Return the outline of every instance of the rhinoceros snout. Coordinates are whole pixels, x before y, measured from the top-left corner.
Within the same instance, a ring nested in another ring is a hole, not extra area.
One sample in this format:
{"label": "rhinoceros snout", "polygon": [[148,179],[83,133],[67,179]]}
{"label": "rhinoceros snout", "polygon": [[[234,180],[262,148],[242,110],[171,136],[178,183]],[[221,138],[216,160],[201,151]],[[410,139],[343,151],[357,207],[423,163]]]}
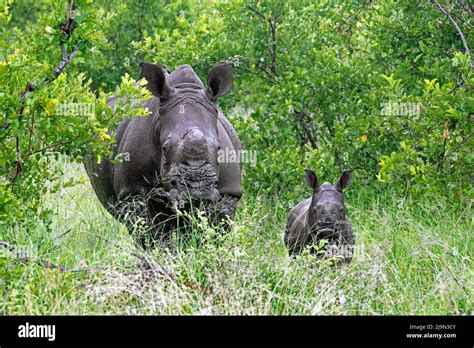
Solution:
{"label": "rhinoceros snout", "polygon": [[319,222],[319,224],[326,226],[330,226],[335,224],[337,220],[337,218],[335,214],[329,214],[327,215],[321,215],[318,222]]}
{"label": "rhinoceros snout", "polygon": [[173,206],[177,204],[183,203],[198,202],[215,202],[219,200],[221,196],[217,189],[203,190],[180,191],[174,188],[174,189],[170,190],[168,194],[168,199],[172,202]]}

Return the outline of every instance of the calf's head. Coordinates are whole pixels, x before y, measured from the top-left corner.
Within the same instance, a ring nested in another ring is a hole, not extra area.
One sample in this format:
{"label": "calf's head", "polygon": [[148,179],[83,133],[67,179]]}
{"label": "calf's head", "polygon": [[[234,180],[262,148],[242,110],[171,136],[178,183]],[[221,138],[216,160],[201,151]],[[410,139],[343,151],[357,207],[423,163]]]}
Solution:
{"label": "calf's head", "polygon": [[345,220],[344,202],[343,191],[352,182],[352,175],[350,171],[344,171],[336,185],[325,182],[320,186],[316,174],[311,170],[306,170],[306,175],[309,183],[313,191],[311,203],[308,213],[308,222],[311,227],[311,232],[315,234],[318,239],[327,239],[333,241],[339,237],[337,233],[339,225]]}
{"label": "calf's head", "polygon": [[141,74],[148,82],[147,86],[154,96],[160,99],[159,115],[155,115],[154,130],[154,141],[160,160],[160,171],[161,181],[171,201],[182,201],[187,199],[215,201],[219,198],[218,183],[219,170],[218,153],[220,146],[218,131],[218,110],[216,104],[217,98],[228,93],[232,87],[232,64],[223,64],[215,66],[208,74],[208,87],[206,88],[190,66],[186,65],[181,66],[170,74],[166,67],[161,68],[153,64],[141,63],[142,70]]}

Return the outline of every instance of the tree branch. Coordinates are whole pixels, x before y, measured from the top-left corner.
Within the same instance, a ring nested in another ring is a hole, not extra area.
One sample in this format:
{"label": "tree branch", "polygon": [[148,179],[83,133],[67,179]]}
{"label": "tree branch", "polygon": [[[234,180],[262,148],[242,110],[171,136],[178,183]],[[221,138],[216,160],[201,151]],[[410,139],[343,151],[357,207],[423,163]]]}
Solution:
{"label": "tree branch", "polygon": [[264,15],[260,12],[251,7],[252,6],[247,6],[247,9],[254,13],[264,21],[266,21],[266,19]]}
{"label": "tree branch", "polygon": [[[461,141],[454,146],[449,153],[443,153],[443,155],[439,157],[441,157],[441,159],[431,165],[430,167],[433,168],[439,165],[442,165],[444,161],[446,161],[450,156],[453,153],[463,145],[467,140],[471,138],[472,134],[468,134],[463,137]],[[442,145],[445,146],[445,144]]]}
{"label": "tree branch", "polygon": [[70,54],[68,53],[66,48],[62,48],[62,59],[59,64],[54,70],[51,77],[45,79],[44,82],[48,84],[49,83],[55,80],[63,71],[69,62],[77,55],[78,49],[76,46]]}
{"label": "tree branch", "polygon": [[128,250],[120,245],[98,234],[91,232],[86,232],[98,238],[120,250],[138,259],[144,263],[144,265],[154,273],[163,277],[174,284],[177,285],[176,281],[172,273],[159,264],[157,262],[155,259],[147,257],[146,255],[142,255],[136,252]]}
{"label": "tree branch", "polygon": [[264,64],[268,66],[271,73],[269,74],[268,70],[264,68],[261,70],[270,75],[279,76],[277,65],[276,54],[277,54],[276,37],[277,25],[278,13],[274,16],[272,15],[267,19],[264,14],[255,9],[251,6],[247,5],[247,9],[253,13],[263,21],[269,23],[269,42],[267,43],[267,47],[270,57],[271,62],[270,65]]}
{"label": "tree branch", "polygon": [[[62,42],[63,46],[62,51],[62,59],[58,65],[53,71],[51,77],[46,77],[42,80],[39,83],[35,84],[29,81],[27,83],[24,90],[20,96],[19,102],[20,106],[17,111],[17,114],[21,117],[24,109],[26,100],[30,93],[36,90],[40,85],[44,84],[48,84],[58,78],[63,71],[67,65],[77,54],[78,49],[75,47],[71,54],[68,54],[67,50],[64,45],[67,40],[69,39],[73,32],[76,27],[75,22],[75,18],[76,0],[68,0],[67,17],[66,23],[63,25],[62,29],[65,35],[66,40]],[[9,129],[10,124],[7,116],[4,120],[2,127],[5,129]]]}
{"label": "tree branch", "polygon": [[308,140],[313,149],[318,149],[317,142],[317,140],[310,125],[310,121],[307,120],[309,116],[305,109],[300,112],[295,113],[299,116],[299,120],[304,130],[304,137],[303,141],[305,144]]}
{"label": "tree branch", "polygon": [[[51,75],[44,78],[36,85],[29,81],[28,81],[24,90],[20,96],[19,105],[20,103],[17,113],[20,119],[21,119],[25,106],[26,100],[31,92],[37,90],[38,86],[45,84],[47,85],[58,78],[72,59],[77,55],[78,49],[76,46],[71,53],[68,53],[65,43],[71,36],[76,27],[75,22],[75,18],[76,0],[68,0],[66,23],[63,25],[62,29],[65,35],[65,41],[62,42],[63,45],[62,50],[62,58],[59,64],[53,71]],[[23,162],[33,153],[39,152],[37,151],[31,152],[33,129],[34,131],[33,125],[34,119],[33,117],[30,127],[29,132],[28,149],[27,147],[25,158],[22,159],[20,149],[19,139],[17,135],[16,140],[16,172],[9,185],[9,187],[13,187],[22,171],[23,167]],[[3,123],[3,129],[9,129],[10,124],[6,116]]]}
{"label": "tree branch", "polygon": [[271,58],[271,69],[274,75],[278,76],[278,71],[276,63],[276,21],[275,23],[270,19],[269,18],[268,22],[270,26],[270,30],[272,39],[272,44],[270,45],[269,43],[269,51]]}
{"label": "tree branch", "polygon": [[56,265],[47,260],[40,259],[27,254],[24,250],[22,250],[11,244],[3,240],[0,240],[0,250],[3,249],[15,255],[21,264],[33,263],[37,264],[45,268],[52,269],[57,269],[61,272],[66,272],[66,267]]}
{"label": "tree branch", "polygon": [[439,4],[436,0],[432,0],[432,3],[449,19],[456,29],[460,37],[464,47],[465,51],[468,55],[469,61],[471,68],[474,68],[469,47],[468,46],[467,42],[463,33],[461,29],[457,23],[443,6]]}
{"label": "tree branch", "polygon": [[15,164],[16,162],[16,167],[15,174],[10,183],[8,186],[9,187],[13,187],[15,184],[18,177],[22,171],[22,166],[23,162],[21,158],[20,150],[20,146],[19,137],[17,136],[15,137],[16,145],[16,159]]}

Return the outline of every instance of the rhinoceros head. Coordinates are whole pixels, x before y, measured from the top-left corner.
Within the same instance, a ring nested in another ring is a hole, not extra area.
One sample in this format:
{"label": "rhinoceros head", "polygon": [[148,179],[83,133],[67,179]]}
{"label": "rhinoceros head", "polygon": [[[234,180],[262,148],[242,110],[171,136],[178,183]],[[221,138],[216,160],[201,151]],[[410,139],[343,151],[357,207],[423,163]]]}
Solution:
{"label": "rhinoceros head", "polygon": [[141,74],[148,82],[147,87],[160,101],[159,115],[155,116],[154,131],[154,143],[160,155],[160,171],[161,181],[171,201],[182,201],[189,198],[194,199],[215,201],[219,198],[218,183],[219,170],[218,153],[220,146],[218,131],[218,110],[216,104],[217,98],[228,93],[232,87],[232,64],[220,64],[211,69],[208,75],[208,88],[205,87],[190,65],[182,65],[170,74],[165,65],[161,68],[153,64],[141,63],[142,70]]}
{"label": "rhinoceros head", "polygon": [[328,182],[319,185],[316,174],[311,170],[306,170],[306,175],[309,183],[313,190],[312,198],[308,213],[308,222],[311,227],[312,232],[316,233],[318,238],[332,240],[338,237],[336,232],[340,223],[345,219],[343,189],[350,185],[352,179],[352,175],[350,171],[344,171],[341,176],[337,184],[333,185]]}

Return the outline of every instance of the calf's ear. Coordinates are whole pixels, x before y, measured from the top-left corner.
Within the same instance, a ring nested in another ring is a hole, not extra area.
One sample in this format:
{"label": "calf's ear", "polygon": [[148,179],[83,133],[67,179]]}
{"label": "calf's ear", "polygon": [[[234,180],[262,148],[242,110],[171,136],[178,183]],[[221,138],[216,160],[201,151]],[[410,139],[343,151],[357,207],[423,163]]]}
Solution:
{"label": "calf's ear", "polygon": [[342,174],[336,186],[337,189],[341,191],[350,185],[352,181],[352,172],[349,170],[345,170]]}
{"label": "calf's ear", "polygon": [[306,178],[307,178],[309,184],[313,190],[313,192],[318,192],[320,187],[316,174],[311,170],[307,169],[305,170],[306,174]]}
{"label": "calf's ear", "polygon": [[226,94],[231,90],[233,82],[233,71],[232,73],[233,63],[225,63],[217,65],[210,70],[208,74],[208,86],[206,92],[210,99],[215,101],[217,98]]}
{"label": "calf's ear", "polygon": [[161,99],[167,99],[171,97],[174,93],[174,89],[167,84],[166,78],[165,69],[158,67],[157,65],[144,62],[140,62],[141,71],[140,78],[145,78],[148,82],[146,86],[149,91],[155,96]]}

